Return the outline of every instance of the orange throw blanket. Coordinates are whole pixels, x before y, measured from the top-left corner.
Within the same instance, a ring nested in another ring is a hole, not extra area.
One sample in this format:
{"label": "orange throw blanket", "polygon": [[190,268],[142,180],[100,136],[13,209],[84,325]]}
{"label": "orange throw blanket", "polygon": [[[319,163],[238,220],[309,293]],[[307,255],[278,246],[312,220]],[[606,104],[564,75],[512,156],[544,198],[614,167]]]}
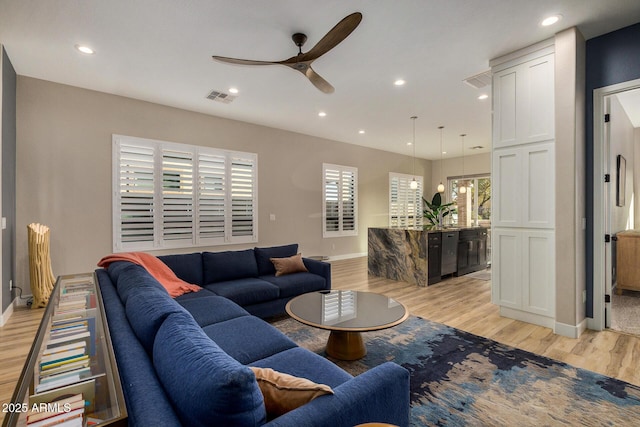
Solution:
{"label": "orange throw blanket", "polygon": [[128,261],[143,267],[167,290],[170,296],[174,298],[188,292],[197,292],[203,289],[199,286],[190,284],[178,278],[172,270],[162,261],[153,255],[142,252],[129,252],[125,253],[112,254],[104,257],[98,262],[98,266],[106,268],[113,262],[120,261]]}

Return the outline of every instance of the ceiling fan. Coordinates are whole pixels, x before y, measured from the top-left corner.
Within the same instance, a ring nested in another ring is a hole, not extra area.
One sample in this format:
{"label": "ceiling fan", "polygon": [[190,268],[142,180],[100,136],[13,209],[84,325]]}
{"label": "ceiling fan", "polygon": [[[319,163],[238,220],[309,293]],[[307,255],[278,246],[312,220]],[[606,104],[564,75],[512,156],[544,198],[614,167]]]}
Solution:
{"label": "ceiling fan", "polygon": [[299,51],[297,55],[282,61],[260,61],[213,56],[213,59],[228,63],[242,65],[284,65],[300,72],[305,75],[316,88],[325,93],[329,94],[334,92],[334,87],[314,71],[311,67],[312,62],[319,58],[340,43],[356,29],[362,19],[362,13],[356,12],[345,17],[337,24],[310,50],[304,53],[302,51],[302,47],[307,39],[307,35],[300,33],[296,33],[292,35],[292,40],[299,49]]}

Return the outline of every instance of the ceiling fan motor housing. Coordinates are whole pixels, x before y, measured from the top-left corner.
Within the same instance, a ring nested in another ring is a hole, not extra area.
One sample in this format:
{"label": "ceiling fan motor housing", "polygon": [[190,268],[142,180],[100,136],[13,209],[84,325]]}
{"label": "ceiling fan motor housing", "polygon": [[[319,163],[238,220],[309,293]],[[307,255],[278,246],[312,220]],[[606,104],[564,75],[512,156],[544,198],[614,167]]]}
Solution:
{"label": "ceiling fan motor housing", "polygon": [[292,35],[292,39],[295,44],[300,48],[304,45],[307,39],[307,37],[305,34],[301,33],[296,33]]}

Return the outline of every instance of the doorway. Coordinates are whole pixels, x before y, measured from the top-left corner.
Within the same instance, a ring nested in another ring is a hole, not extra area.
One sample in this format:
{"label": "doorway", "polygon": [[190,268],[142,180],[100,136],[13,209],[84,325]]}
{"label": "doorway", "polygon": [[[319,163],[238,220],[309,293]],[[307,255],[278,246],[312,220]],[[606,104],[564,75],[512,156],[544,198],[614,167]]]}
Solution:
{"label": "doorway", "polygon": [[640,125],[640,79],[598,89],[594,91],[594,261],[594,284],[593,319],[588,326],[592,329],[600,330],[614,326],[618,330],[633,333],[640,333],[640,292],[624,291],[619,296],[616,290],[616,233],[634,228],[638,223],[638,201],[634,191],[640,170],[640,147],[636,149]]}

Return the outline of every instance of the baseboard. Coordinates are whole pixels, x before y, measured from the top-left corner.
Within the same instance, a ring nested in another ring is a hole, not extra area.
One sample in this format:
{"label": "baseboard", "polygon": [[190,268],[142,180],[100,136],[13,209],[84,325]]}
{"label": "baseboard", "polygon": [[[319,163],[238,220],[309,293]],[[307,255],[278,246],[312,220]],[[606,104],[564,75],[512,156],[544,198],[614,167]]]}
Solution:
{"label": "baseboard", "polygon": [[500,314],[501,316],[525,322],[552,329],[554,329],[554,324],[555,322],[553,318],[519,310],[506,307],[500,307]]}
{"label": "baseboard", "polygon": [[587,326],[587,319],[585,319],[577,325],[570,325],[558,322],[555,322],[554,333],[560,335],[570,338],[576,339],[586,330]]}
{"label": "baseboard", "polygon": [[344,260],[362,257],[366,257],[368,253],[364,252],[366,253],[355,253],[340,255],[333,256],[329,256],[327,261],[331,262],[332,261]]}
{"label": "baseboard", "polygon": [[0,327],[2,327],[6,324],[13,313],[15,300],[14,300],[0,316]]}
{"label": "baseboard", "polygon": [[27,294],[29,295],[22,296],[14,299],[14,305],[17,307],[26,307],[28,306],[28,302],[34,298],[31,294]]}

